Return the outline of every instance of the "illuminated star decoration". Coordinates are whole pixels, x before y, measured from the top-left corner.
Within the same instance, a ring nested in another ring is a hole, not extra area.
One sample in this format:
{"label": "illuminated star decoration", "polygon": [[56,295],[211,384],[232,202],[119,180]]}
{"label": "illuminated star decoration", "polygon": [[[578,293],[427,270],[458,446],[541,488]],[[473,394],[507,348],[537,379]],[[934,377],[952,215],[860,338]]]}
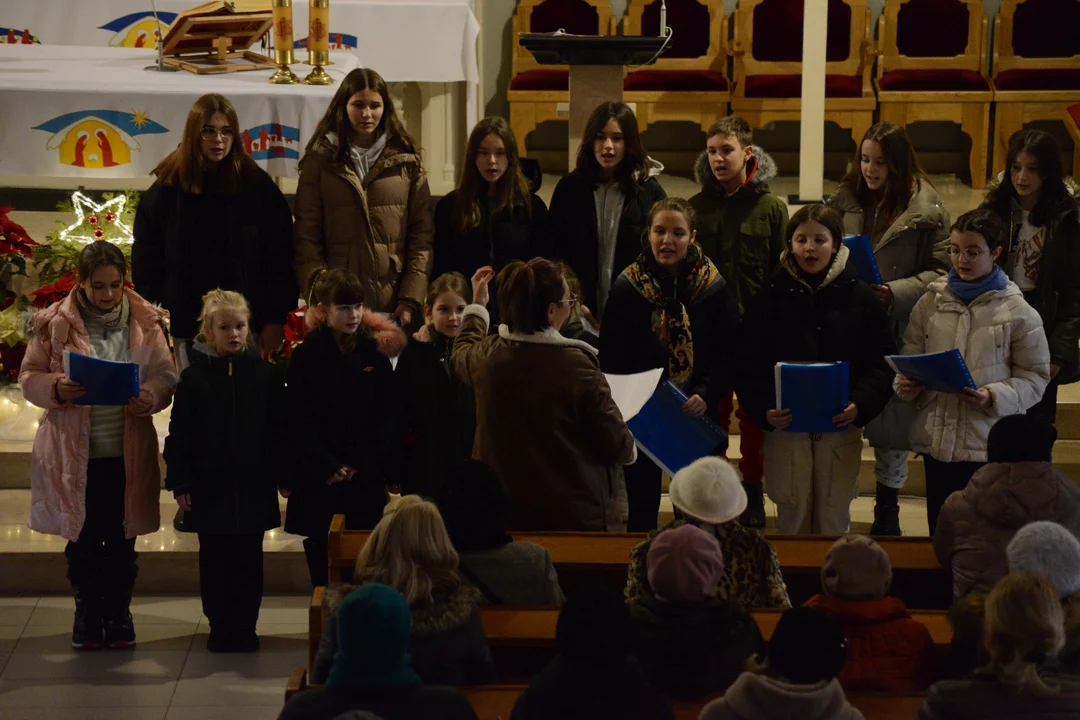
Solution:
{"label": "illuminated star decoration", "polygon": [[[126,201],[125,195],[120,194],[101,204],[95,203],[77,190],[71,197],[77,220],[58,234],[61,241],[71,241],[88,244],[105,237],[104,225],[111,225],[116,237],[108,239],[115,244],[133,244],[132,230],[121,221]],[[94,228],[87,234],[87,227]]]}

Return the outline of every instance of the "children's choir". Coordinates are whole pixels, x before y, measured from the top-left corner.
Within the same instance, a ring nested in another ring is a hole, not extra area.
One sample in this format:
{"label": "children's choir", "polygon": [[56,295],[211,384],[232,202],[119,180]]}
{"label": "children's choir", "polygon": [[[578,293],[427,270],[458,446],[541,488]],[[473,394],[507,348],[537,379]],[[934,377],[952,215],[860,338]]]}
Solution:
{"label": "children's choir", "polygon": [[[764,526],[763,488],[777,505],[779,532],[844,534],[861,464],[863,427],[901,440],[876,442],[875,533],[899,534],[897,491],[904,483],[909,448],[925,457],[931,533],[944,503],[987,463],[990,428],[1001,417],[1031,412],[1053,421],[1057,385],[1076,379],[1080,317],[1080,227],[1053,138],[1038,131],[1019,132],[1010,145],[1008,170],[984,205],[952,223],[900,127],[883,122],[867,131],[830,206],[805,206],[791,217],[768,186],[776,167],[737,115],[717,120],[695,169],[702,191],[689,200],[666,198],[629,105],[606,102],[591,115],[573,171],[557,183],[550,213],[535,193],[541,177],[501,118],[483,119],[470,135],[457,189],[432,208],[420,149],[405,130],[379,74],[360,68],[344,78],[302,157],[294,221],[276,187],[235,142],[241,126],[228,99],[207,94],[191,108],[181,145],[162,162],[137,214],[131,273],[119,249],[102,241],[86,246],[72,295],[38,314],[19,379],[28,400],[45,409],[33,450],[31,528],[64,536],[76,608],[73,647],[128,647],[136,642],[129,606],[137,569],[133,538],[159,529],[157,439],[150,417],[176,399],[165,456],[168,487],[200,540],[200,584],[213,652],[257,650],[262,532],[279,525],[276,493],[289,499],[284,529],[302,536],[313,585],[327,583],[327,531],[332,514],[343,513],[350,528],[376,528],[358,575],[368,588],[384,584],[404,596],[412,618],[377,593],[348,595],[340,616],[353,617],[352,605],[388,614],[386,634],[432,635],[429,658],[386,657],[401,679],[490,680],[490,657],[478,650],[465,658],[440,649],[439,634],[481,635],[474,604],[513,596],[562,600],[547,553],[512,542],[504,530],[654,531],[634,553],[626,594],[639,622],[668,624],[669,603],[682,599],[736,621],[752,608],[790,606],[774,549],[754,529]],[[638,450],[602,374],[656,368],[687,395],[684,412],[728,422],[734,406],[742,428],[742,477],[720,457],[703,459],[676,474],[669,491],[678,519],[656,531],[661,470]],[[844,644],[826,610],[790,616],[762,674],[734,681],[739,693],[797,696],[810,684],[830,704],[844,675]],[[850,403],[834,415],[835,433],[790,433],[791,412],[777,404],[773,367],[783,362],[849,362]],[[137,363],[142,390],[126,407],[79,406],[84,389],[64,374],[63,352]],[[960,348],[978,388],[961,393],[936,393],[892,372],[884,356]],[[276,350],[299,289],[307,299],[306,337],[290,356],[287,379],[254,352]],[[860,280],[841,239],[850,232],[868,235],[885,283],[871,286]],[[990,650],[999,681],[1043,690],[1025,673],[1026,651],[1001,641]],[[614,647],[597,657],[567,627],[565,663],[601,661],[622,672],[626,649]],[[375,672],[352,641],[323,663],[331,685],[346,672]],[[449,517],[418,497],[385,514],[389,486],[436,499]],[[672,553],[695,557],[695,575],[664,568]],[[885,587],[851,597],[835,592],[845,602],[883,602]],[[731,702],[705,711],[708,717],[743,717]],[[1003,618],[1008,588],[986,601]],[[491,516],[470,516],[463,504],[491,504]],[[561,668],[544,681],[552,688],[569,681]],[[395,535],[392,547],[376,547],[375,535]],[[702,593],[733,604],[705,608]],[[801,654],[809,638],[820,657]]]}

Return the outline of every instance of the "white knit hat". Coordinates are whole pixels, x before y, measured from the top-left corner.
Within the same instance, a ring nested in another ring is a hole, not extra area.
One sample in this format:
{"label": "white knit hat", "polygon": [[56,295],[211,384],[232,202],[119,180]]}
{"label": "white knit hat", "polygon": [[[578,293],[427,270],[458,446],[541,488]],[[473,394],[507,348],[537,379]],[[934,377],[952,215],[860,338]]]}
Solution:
{"label": "white knit hat", "polygon": [[1011,573],[1026,575],[1041,575],[1049,580],[1062,599],[1080,591],[1080,540],[1070,531],[1060,524],[1048,521],[1036,521],[1023,526],[1015,535],[1007,547],[1008,566]]}
{"label": "white knit hat", "polygon": [[707,456],[697,460],[677,472],[671,481],[669,495],[673,506],[682,513],[700,521],[718,525],[732,520],[740,516],[747,506],[747,497],[735,468],[727,461],[719,457]]}

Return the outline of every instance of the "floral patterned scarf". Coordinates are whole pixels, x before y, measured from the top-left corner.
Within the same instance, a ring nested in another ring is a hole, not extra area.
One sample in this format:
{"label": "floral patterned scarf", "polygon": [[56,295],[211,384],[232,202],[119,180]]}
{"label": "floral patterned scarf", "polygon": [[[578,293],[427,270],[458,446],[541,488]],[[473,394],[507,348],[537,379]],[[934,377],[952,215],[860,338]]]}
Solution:
{"label": "floral patterned scarf", "polygon": [[690,320],[687,308],[695,304],[707,289],[722,281],[721,275],[713,263],[701,252],[701,248],[696,243],[689,246],[686,257],[675,280],[673,297],[666,296],[660,279],[665,271],[657,265],[650,250],[646,249],[625,272],[637,291],[653,306],[653,329],[657,336],[669,345],[668,379],[684,390],[693,373],[694,361],[694,351]]}

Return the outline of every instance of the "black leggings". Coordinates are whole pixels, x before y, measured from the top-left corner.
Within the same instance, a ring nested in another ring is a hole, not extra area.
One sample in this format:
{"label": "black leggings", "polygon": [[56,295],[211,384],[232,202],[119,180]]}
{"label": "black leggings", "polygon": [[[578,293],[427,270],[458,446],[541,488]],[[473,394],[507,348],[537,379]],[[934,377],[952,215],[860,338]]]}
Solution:
{"label": "black leggings", "polygon": [[923,457],[926,476],[927,517],[929,526],[929,535],[933,537],[941,509],[949,495],[965,488],[971,478],[985,463],[964,461],[958,462],[943,462],[926,455]]}
{"label": "black leggings", "polygon": [[67,543],[65,550],[68,567],[68,576],[73,585],[98,585],[107,584],[132,573],[136,561],[135,538],[125,538],[126,474],[123,457],[90,459],[87,466],[87,478],[85,498],[85,521],[77,541]]}
{"label": "black leggings", "polygon": [[255,632],[263,593],[263,534],[220,535],[199,533],[199,560],[200,592],[203,610],[209,621],[212,631],[234,636]]}
{"label": "black leggings", "polygon": [[642,452],[635,463],[624,468],[629,514],[627,532],[646,532],[656,529],[657,525],[662,485],[662,470],[648,457]]}

